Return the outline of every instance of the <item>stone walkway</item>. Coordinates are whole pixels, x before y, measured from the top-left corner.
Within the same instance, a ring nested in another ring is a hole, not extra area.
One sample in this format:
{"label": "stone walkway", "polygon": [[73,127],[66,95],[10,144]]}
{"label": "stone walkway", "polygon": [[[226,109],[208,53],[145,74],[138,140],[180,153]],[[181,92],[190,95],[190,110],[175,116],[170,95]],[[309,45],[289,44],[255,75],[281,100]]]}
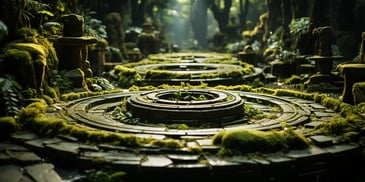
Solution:
{"label": "stone walkway", "polygon": [[[259,125],[244,124],[232,125],[220,128],[180,131],[175,137],[186,137],[197,138],[188,145],[199,145],[204,151],[200,153],[184,150],[175,150],[149,147],[133,148],[117,146],[101,143],[97,145],[92,145],[78,141],[78,139],[68,136],[40,137],[30,132],[20,132],[12,135],[8,140],[0,142],[0,182],[25,181],[43,182],[74,181],[81,181],[84,177],[83,170],[102,167],[97,161],[102,158],[105,164],[127,173],[124,181],[170,181],[174,180],[203,181],[220,181],[225,180],[275,182],[284,181],[329,182],[351,181],[358,182],[363,181],[361,173],[365,168],[356,168],[361,162],[361,155],[362,149],[359,145],[341,142],[343,138],[324,136],[312,136],[308,138],[314,143],[311,147],[301,150],[291,150],[287,152],[269,153],[258,153],[232,157],[220,158],[209,153],[219,150],[218,146],[212,145],[211,139],[206,137],[220,130],[235,128],[252,128],[263,130],[279,127],[277,121],[261,120]],[[153,130],[148,127],[132,126],[121,124],[116,126],[108,121],[104,123],[100,119],[107,106],[115,105],[124,95],[115,95],[111,94],[73,101],[62,105],[70,112],[74,111],[70,115],[89,127],[108,130],[121,128],[122,131],[133,131],[141,137],[164,137],[172,135],[171,131],[165,131]],[[333,111],[315,103],[295,98],[285,97],[279,98],[270,96],[270,102],[278,104],[285,112],[277,118],[286,118],[291,126],[303,126],[309,130],[318,124],[338,114]],[[266,96],[246,93],[241,92],[242,97],[248,97],[247,102],[259,99],[267,100]],[[251,105],[270,112],[270,108],[265,107],[257,102],[252,102]],[[84,115],[89,115],[86,120]],[[94,121],[99,121],[97,126]]]}

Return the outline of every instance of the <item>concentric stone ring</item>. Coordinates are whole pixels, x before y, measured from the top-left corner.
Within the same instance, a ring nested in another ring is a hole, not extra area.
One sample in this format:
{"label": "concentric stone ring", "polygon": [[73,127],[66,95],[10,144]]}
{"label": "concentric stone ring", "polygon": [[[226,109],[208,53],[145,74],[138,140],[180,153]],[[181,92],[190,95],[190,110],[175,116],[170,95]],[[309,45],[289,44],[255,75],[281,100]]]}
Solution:
{"label": "concentric stone ring", "polygon": [[233,70],[242,69],[242,66],[237,65],[223,64],[201,63],[171,63],[167,64],[151,64],[138,66],[134,67],[135,70],[141,72],[145,73],[145,72],[153,70],[161,70],[175,74],[191,74],[193,78],[199,78],[201,74],[218,73],[223,73],[228,72]]}
{"label": "concentric stone ring", "polygon": [[230,92],[198,89],[184,90],[170,89],[168,90],[157,90],[145,93],[131,95],[127,100],[127,109],[133,113],[133,116],[147,120],[151,122],[188,123],[191,125],[209,122],[225,122],[234,120],[242,117],[244,112],[243,101],[239,95]]}
{"label": "concentric stone ring", "polygon": [[149,64],[145,65],[137,66],[133,68],[138,72],[145,75],[144,79],[138,81],[138,84],[143,85],[153,85],[170,84],[174,85],[179,84],[182,82],[186,82],[192,84],[199,84],[203,82],[212,85],[217,85],[222,84],[222,85],[243,83],[249,80],[252,80],[262,75],[263,71],[261,68],[254,68],[250,74],[245,74],[246,71],[244,67],[240,65],[230,64],[206,63],[198,62],[200,63],[185,62],[180,63],[154,64]]}
{"label": "concentric stone ring", "polygon": [[[130,133],[141,134],[163,135],[176,137],[183,136],[211,136],[222,130],[241,129],[269,130],[281,128],[283,120],[287,126],[295,127],[306,123],[311,122],[312,106],[316,109],[320,107],[308,101],[296,98],[283,97],[273,96],[265,94],[237,91],[222,90],[223,93],[228,93],[236,94],[244,101],[244,107],[248,107],[255,108],[271,115],[278,116],[274,118],[265,118],[252,120],[248,119],[245,114],[240,118],[230,120],[225,122],[219,117],[214,118],[208,121],[215,121],[207,124],[203,122],[193,122],[189,123],[180,121],[171,121],[177,124],[180,122],[188,125],[189,129],[177,129],[167,126],[169,122],[165,122],[165,126],[158,123],[140,122],[136,123],[125,123],[111,117],[111,114],[115,108],[121,105],[121,101],[126,100],[130,97],[146,96],[154,91],[138,91],[118,93],[89,97],[71,101],[64,106],[65,112],[60,114],[67,114],[66,118],[71,118],[79,123],[88,127],[105,130]],[[167,102],[164,96],[159,95],[160,102]],[[218,110],[216,114],[225,114],[223,110]],[[215,100],[209,96],[206,95],[210,100]],[[218,90],[208,89],[214,92]],[[145,104],[153,104],[152,100],[151,102]],[[150,117],[150,115],[146,115],[143,117]],[[206,114],[207,118],[211,116]],[[215,97],[221,98],[219,95]],[[200,126],[194,127],[196,125]]]}
{"label": "concentric stone ring", "polygon": [[218,53],[214,53],[208,52],[210,53],[198,52],[197,53],[191,52],[187,53],[179,52],[177,53],[166,53],[156,54],[152,54],[148,56],[148,59],[153,60],[158,60],[162,61],[167,60],[178,60],[184,62],[202,62],[208,60],[223,60],[232,59],[232,55],[230,54]]}

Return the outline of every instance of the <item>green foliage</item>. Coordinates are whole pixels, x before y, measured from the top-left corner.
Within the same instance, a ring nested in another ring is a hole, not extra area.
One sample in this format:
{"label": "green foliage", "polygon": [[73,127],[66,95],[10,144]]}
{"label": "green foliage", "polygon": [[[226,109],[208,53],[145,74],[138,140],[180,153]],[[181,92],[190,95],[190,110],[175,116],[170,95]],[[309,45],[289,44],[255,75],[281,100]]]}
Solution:
{"label": "green foliage", "polygon": [[[35,19],[36,15],[42,15],[42,16],[46,15],[52,17],[55,15],[51,12],[51,8],[49,5],[36,0],[27,0],[24,8],[21,15],[22,19],[22,24],[26,27],[30,27],[32,26],[31,23]],[[41,23],[43,22],[38,22]],[[34,27],[37,28],[39,27]],[[35,24],[34,26],[36,26]]]}
{"label": "green foliage", "polygon": [[107,39],[108,37],[106,29],[106,27],[101,20],[100,20],[96,18],[92,17],[92,14],[96,12],[90,11],[85,11],[84,16],[83,14],[85,25],[85,35],[87,35],[95,37],[99,39]]}
{"label": "green foliage", "polygon": [[12,78],[8,76],[9,77],[0,77],[0,100],[2,104],[0,106],[0,115],[10,116],[15,114],[18,113],[22,105],[21,103],[22,97],[20,93],[21,88]]}
{"label": "green foliage", "polygon": [[290,24],[289,23],[289,28],[290,32],[292,35],[296,35],[305,33],[309,30],[310,22],[310,18],[308,17],[300,17],[302,18],[295,19],[294,18]]}
{"label": "green foliage", "polygon": [[62,36],[63,32],[62,33],[62,28],[63,28],[61,24],[57,22],[45,22],[41,27],[42,36],[49,38],[57,38]]}
{"label": "green foliage", "polygon": [[86,171],[87,177],[87,181],[90,182],[123,182],[124,176],[127,174],[123,171],[119,171],[112,168],[109,166],[107,166],[100,169],[96,169],[88,170]]}
{"label": "green foliage", "polygon": [[115,89],[115,87],[106,79],[102,77],[95,77],[91,78],[87,78],[86,83],[87,81],[88,87],[89,88],[91,88],[93,92],[94,91],[111,90]]}
{"label": "green foliage", "polygon": [[256,109],[250,105],[246,104],[242,107],[244,107],[244,113],[245,113],[244,115],[250,118],[255,119],[261,119],[265,117],[263,112],[260,110]]}
{"label": "green foliage", "polygon": [[62,76],[65,72],[66,71],[61,71],[60,74],[56,75],[55,80],[55,84],[58,88],[60,92],[61,93],[65,93],[70,90],[72,89],[72,82],[67,78],[63,76]]}
{"label": "green foliage", "polygon": [[194,95],[192,91],[191,93],[189,90],[189,88],[185,88],[181,89],[178,89],[175,91],[173,96],[169,98],[165,98],[168,100],[177,101],[198,101],[207,100],[207,99],[204,94],[198,95]]}
{"label": "green foliage", "polygon": [[116,65],[114,69],[116,74],[118,75],[118,85],[121,87],[129,87],[133,85],[134,85],[135,82],[140,76],[135,69],[127,67],[128,66],[122,65]]}
{"label": "green foliage", "polygon": [[8,116],[3,116],[5,117],[0,117],[0,140],[1,140],[6,137],[10,134],[18,130],[19,128],[19,127],[14,117]]}
{"label": "green foliage", "polygon": [[40,14],[51,16],[53,16],[55,15],[51,12],[46,10],[42,10],[37,12]]}
{"label": "green foliage", "polygon": [[177,128],[181,130],[184,130],[189,129],[189,126],[185,124],[179,124]]}

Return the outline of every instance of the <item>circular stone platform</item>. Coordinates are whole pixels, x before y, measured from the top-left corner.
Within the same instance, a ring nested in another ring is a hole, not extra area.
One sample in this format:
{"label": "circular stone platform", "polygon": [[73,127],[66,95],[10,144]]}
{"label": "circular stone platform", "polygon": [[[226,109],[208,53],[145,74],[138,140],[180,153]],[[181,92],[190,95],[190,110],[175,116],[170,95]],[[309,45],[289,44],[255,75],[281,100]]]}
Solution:
{"label": "circular stone platform", "polygon": [[115,77],[121,86],[121,87],[128,88],[134,84],[139,86],[152,85],[156,86],[164,84],[175,85],[180,85],[182,82],[194,85],[198,85],[202,83],[206,83],[210,86],[221,85],[229,85],[246,84],[255,80],[255,79],[264,77],[264,70],[260,68],[239,60],[230,54],[216,53],[201,53],[188,52],[184,53],[165,53],[149,55],[148,59],[135,63],[128,63],[115,67],[110,73],[111,77]]}
{"label": "circular stone platform", "polygon": [[231,59],[233,58],[231,54],[220,53],[216,53],[208,52],[210,53],[198,52],[189,52],[185,53],[180,52],[176,53],[168,53],[154,54],[150,54],[148,57],[149,60],[157,60],[161,61],[170,60],[174,60],[184,62],[203,62],[207,60],[224,60]]}
{"label": "circular stone platform", "polygon": [[[119,106],[123,100],[134,95],[148,95],[148,91],[131,92],[127,92],[102,95],[84,98],[64,103],[56,103],[57,110],[50,110],[47,114],[65,118],[72,124],[94,130],[107,130],[113,132],[134,133],[137,137],[150,138],[159,138],[172,137],[180,139],[188,139],[185,147],[194,146],[201,146],[201,152],[186,150],[188,148],[176,149],[158,148],[151,146],[131,147],[115,145],[108,143],[86,143],[72,136],[38,136],[32,133],[17,133],[11,136],[12,140],[16,143],[27,147],[43,155],[48,161],[52,161],[56,168],[63,166],[76,170],[89,169],[100,169],[102,165],[111,166],[115,170],[127,172],[126,181],[171,181],[177,179],[182,179],[200,181],[216,181],[244,179],[249,181],[276,182],[303,181],[307,182],[330,181],[349,181],[348,178],[343,178],[342,174],[352,175],[358,168],[354,167],[357,163],[361,163],[361,146],[356,144],[344,142],[343,138],[320,135],[306,137],[313,143],[306,149],[296,149],[275,153],[262,153],[258,151],[253,154],[242,155],[227,157],[220,157],[215,154],[220,147],[212,143],[212,136],[220,131],[242,128],[261,130],[281,129],[283,121],[292,128],[299,128],[305,135],[305,130],[310,130],[320,123],[327,122],[329,118],[340,116],[338,113],[315,102],[292,97],[281,96],[279,97],[262,94],[239,91],[224,91],[224,93],[231,93],[241,97],[245,107],[251,107],[266,113],[278,116],[274,119],[266,118],[255,120],[247,120],[243,122],[236,120],[214,128],[167,129],[162,127],[143,125],[137,125],[122,123],[111,118],[109,113]],[[13,154],[17,148],[1,143],[7,154]],[[226,96],[205,94],[209,100],[222,99]],[[159,98],[165,102],[170,102],[166,95],[159,96],[152,94],[150,98]],[[9,167],[2,163],[3,170]],[[33,170],[25,165],[23,169]],[[48,175],[50,168],[44,168]],[[65,176],[64,180],[68,181],[70,176]],[[18,167],[13,171],[19,171]]]}
{"label": "circular stone platform", "polygon": [[[252,120],[247,120],[247,118],[240,118],[222,122],[214,127],[201,128],[192,127],[183,130],[170,128],[167,130],[165,125],[161,126],[146,123],[134,124],[124,123],[114,119],[110,116],[112,111],[121,104],[121,101],[127,98],[133,98],[134,102],[140,102],[141,96],[145,97],[148,96],[150,101],[154,97],[161,97],[155,95],[155,92],[145,91],[139,92],[128,92],[90,97],[69,102],[65,108],[68,116],[90,127],[106,130],[131,133],[158,134],[177,137],[188,136],[211,136],[222,130],[228,130],[241,128],[261,130],[282,129],[282,122],[285,122],[287,126],[295,127],[299,125],[303,125],[311,121],[310,116],[312,112],[308,104],[310,101],[295,98],[279,97],[263,94],[238,91],[214,91],[213,94],[219,100],[224,97],[219,94],[238,95],[240,98],[233,99],[229,104],[233,104],[234,110],[237,111],[237,103],[239,106],[241,98],[246,107],[251,107],[259,110],[268,115],[276,116],[272,118],[264,118]],[[162,102],[174,102],[159,98]],[[156,105],[156,103],[150,102],[150,105]],[[145,107],[143,112],[148,112]],[[145,106],[147,101],[143,101]],[[213,98],[212,95],[207,97]],[[194,107],[189,105],[189,107]]]}
{"label": "circular stone platform", "polygon": [[260,68],[253,68],[252,73],[245,73],[247,68],[245,68],[239,65],[229,64],[203,63],[194,63],[190,62],[188,63],[176,63],[154,64],[149,64],[145,65],[137,66],[133,68],[138,72],[144,75],[146,75],[144,79],[138,81],[139,84],[144,85],[156,85],[167,84],[178,85],[183,82],[194,84],[208,83],[210,85],[228,85],[241,84],[259,77],[259,76],[263,74],[263,70]]}
{"label": "circular stone platform", "polygon": [[243,116],[244,111],[243,104],[243,100],[237,95],[231,92],[211,90],[197,89],[186,90],[184,89],[169,89],[167,90],[156,90],[149,92],[131,95],[127,100],[127,109],[132,112],[133,116],[147,120],[150,122],[169,123],[169,124],[176,123],[182,123],[187,124],[190,126],[197,126],[208,123],[216,123],[220,125],[222,123],[232,121],[238,119]]}
{"label": "circular stone platform", "polygon": [[167,72],[169,72],[172,74],[191,74],[193,79],[194,78],[200,78],[202,74],[213,74],[211,73],[217,74],[229,72],[233,70],[240,69],[242,69],[242,66],[237,65],[223,64],[201,63],[168,63],[164,64],[151,64],[138,66],[134,67],[135,70],[140,72],[145,73],[148,71],[155,70],[159,70]]}

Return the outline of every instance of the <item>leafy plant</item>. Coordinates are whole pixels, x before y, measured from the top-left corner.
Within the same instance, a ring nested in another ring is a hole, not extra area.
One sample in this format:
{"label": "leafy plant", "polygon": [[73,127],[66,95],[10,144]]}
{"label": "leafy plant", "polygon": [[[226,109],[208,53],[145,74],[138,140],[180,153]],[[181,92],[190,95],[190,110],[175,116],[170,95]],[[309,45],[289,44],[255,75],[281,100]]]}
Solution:
{"label": "leafy plant", "polygon": [[64,93],[72,89],[72,85],[71,81],[67,78],[61,75],[65,74],[65,71],[62,71],[58,74],[60,75],[56,75],[55,82],[55,83],[58,87],[60,92],[63,93]]}
{"label": "leafy plant", "polygon": [[8,29],[4,22],[0,20],[0,43],[8,34]]}
{"label": "leafy plant", "polygon": [[291,23],[289,25],[290,33],[294,35],[302,34],[309,30],[310,22],[310,18],[308,17],[300,17],[302,18],[294,19],[293,19]]}
{"label": "leafy plant", "polygon": [[21,87],[14,79],[9,76],[5,77],[0,77],[0,99],[1,103],[3,103],[0,107],[0,115],[2,115],[9,116],[14,115],[20,110],[21,104],[22,96],[20,93]]}
{"label": "leafy plant", "polygon": [[91,36],[101,39],[106,39],[108,38],[107,34],[106,27],[101,20],[92,17],[92,15],[96,13],[93,11],[85,11],[84,15],[83,15],[85,22],[85,34]]}
{"label": "leafy plant", "polygon": [[87,170],[86,172],[87,176],[87,181],[94,182],[102,181],[107,182],[114,182],[118,181],[122,182],[126,174],[124,171],[120,171],[113,169],[109,166],[107,166],[100,169],[95,169]]}
{"label": "leafy plant", "polygon": [[116,88],[109,82],[110,81],[102,77],[92,77],[94,78],[89,78],[86,80],[89,88],[92,88],[92,90],[97,91],[108,90],[112,90]]}
{"label": "leafy plant", "polygon": [[[39,2],[41,1],[31,0],[26,0],[25,6],[23,11],[22,12],[22,23],[27,27],[31,27],[31,21],[36,17],[34,16],[39,15],[43,16],[46,15],[51,17],[55,15],[50,11],[51,9],[51,7],[47,4]],[[35,26],[34,28],[36,28]]]}

